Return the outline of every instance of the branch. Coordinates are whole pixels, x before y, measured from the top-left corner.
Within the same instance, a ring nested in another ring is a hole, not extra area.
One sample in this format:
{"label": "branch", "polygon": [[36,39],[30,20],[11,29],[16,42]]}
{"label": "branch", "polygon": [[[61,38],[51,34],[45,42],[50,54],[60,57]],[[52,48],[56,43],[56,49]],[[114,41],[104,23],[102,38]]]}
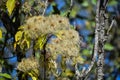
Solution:
{"label": "branch", "polygon": [[[84,80],[85,78],[91,70],[92,69],[97,58],[98,58],[97,63],[97,80],[102,80],[103,78],[103,74],[104,76],[103,72],[104,58],[104,44],[105,30],[105,23],[106,25],[105,20],[105,11],[108,0],[103,0],[105,1],[101,0],[98,0],[97,4],[96,17],[96,21],[95,34],[95,38],[94,49],[92,53],[93,53],[92,61],[91,62],[89,67],[88,68],[88,69],[83,68],[80,74],[79,71],[77,67],[77,64],[75,65],[76,75],[79,77],[78,80]],[[108,30],[108,33],[111,29],[111,26],[110,27]],[[112,23],[111,25],[113,25],[113,21]]]}
{"label": "branch", "polygon": [[[53,35],[54,34],[48,33],[46,36],[46,41],[44,45],[43,44],[43,49],[42,53],[44,57],[44,80],[46,80],[46,67],[47,69],[46,63],[47,65],[46,60],[46,54],[47,56],[46,51],[46,47],[47,43],[49,40]],[[41,59],[39,59],[40,61],[41,63]]]}
{"label": "branch", "polygon": [[73,0],[71,0],[70,6],[69,10],[71,10],[73,6]]}
{"label": "branch", "polygon": [[12,21],[7,13],[3,11],[0,12],[1,16],[0,14],[1,17],[1,21],[2,19],[3,24],[9,34],[10,33],[12,35],[14,35],[15,31],[13,22]]}
{"label": "branch", "polygon": [[104,61],[104,57],[105,53],[104,54],[105,50],[104,52],[105,39],[106,35],[105,37],[105,28],[108,27],[104,25],[107,25],[105,18],[106,19],[105,15],[106,15],[105,11],[108,0],[99,0],[98,3],[98,5],[102,5],[104,6],[99,6],[99,9],[97,6],[97,11],[99,11],[95,13],[97,13],[96,16],[97,16],[96,19],[96,32],[97,30],[96,35],[98,35],[98,38],[97,43],[98,41],[97,48],[98,59],[97,62],[97,80],[103,80],[104,73],[103,72]]}
{"label": "branch", "polygon": [[77,67],[76,66],[77,73],[76,73],[79,77],[80,79],[86,76],[91,70],[92,69],[97,57],[98,47],[98,35],[99,37],[98,32],[98,27],[100,26],[99,23],[99,18],[98,20],[99,14],[100,4],[100,0],[98,0],[97,4],[96,17],[96,24],[95,33],[95,37],[94,50],[92,51],[93,55],[92,60],[88,69],[84,69],[84,67],[81,73],[78,73]]}
{"label": "branch", "polygon": [[114,16],[113,19],[109,27],[109,29],[108,29],[106,34],[109,35],[109,33],[112,28],[115,21],[115,20]]}
{"label": "branch", "polygon": [[71,10],[72,10],[73,6],[73,0],[71,0],[69,10],[67,14],[68,19],[69,18]]}
{"label": "branch", "polygon": [[48,0],[46,0],[45,3],[45,7],[42,15],[44,16],[45,13],[48,5]]}

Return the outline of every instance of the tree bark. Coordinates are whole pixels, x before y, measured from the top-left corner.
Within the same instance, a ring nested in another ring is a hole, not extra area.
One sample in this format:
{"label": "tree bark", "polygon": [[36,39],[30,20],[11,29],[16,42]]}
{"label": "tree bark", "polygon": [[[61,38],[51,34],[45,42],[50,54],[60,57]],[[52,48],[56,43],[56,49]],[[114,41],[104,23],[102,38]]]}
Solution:
{"label": "tree bark", "polygon": [[107,20],[105,10],[106,9],[106,5],[108,1],[109,0],[98,0],[97,4],[96,17],[96,23],[95,36],[95,40],[96,38],[95,42],[97,46],[96,47],[98,56],[97,59],[97,80],[103,80],[104,75],[103,71],[104,61],[104,53],[105,55],[104,51],[104,47],[106,39],[105,30],[107,26],[104,25],[108,25],[106,23],[106,18]]}

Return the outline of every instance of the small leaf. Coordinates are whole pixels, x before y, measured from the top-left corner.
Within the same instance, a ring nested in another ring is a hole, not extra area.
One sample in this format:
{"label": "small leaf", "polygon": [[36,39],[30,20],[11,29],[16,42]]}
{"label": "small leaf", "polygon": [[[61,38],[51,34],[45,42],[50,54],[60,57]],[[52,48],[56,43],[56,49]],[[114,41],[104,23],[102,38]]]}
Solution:
{"label": "small leaf", "polygon": [[[20,45],[22,49],[26,47],[26,48],[30,48],[30,46],[31,40],[25,37],[21,42]],[[19,41],[17,44],[19,45]],[[15,44],[15,46],[16,46],[16,45]]]}
{"label": "small leaf", "polygon": [[84,1],[82,4],[82,6],[87,7],[88,7],[89,4],[88,1]]}
{"label": "small leaf", "polygon": [[18,31],[15,36],[15,40],[16,42],[20,40],[22,37],[23,32],[22,31]]}
{"label": "small leaf", "polygon": [[27,73],[31,76],[32,80],[37,80],[37,78],[32,75],[34,74],[31,73]]}
{"label": "small leaf", "polygon": [[83,49],[83,54],[86,56],[90,56],[90,50],[85,49],[84,51]]}
{"label": "small leaf", "polygon": [[64,17],[67,16],[68,12],[68,11],[64,12],[61,12],[60,15]]}
{"label": "small leaf", "polygon": [[2,32],[0,28],[0,40],[2,37]]}
{"label": "small leaf", "polygon": [[44,45],[46,42],[46,35],[43,35],[39,37],[35,46],[35,48],[40,48],[38,49],[42,50]]}
{"label": "small leaf", "polygon": [[77,63],[77,62],[81,64],[85,61],[81,56],[76,56],[78,57],[73,58],[73,65]]}
{"label": "small leaf", "polygon": [[0,80],[7,80],[3,77],[0,77]]}
{"label": "small leaf", "polygon": [[113,0],[114,1],[110,1],[109,5],[112,6],[117,5],[117,1]]}
{"label": "small leaf", "polygon": [[71,11],[70,14],[71,17],[75,17],[77,13],[77,11],[75,11],[75,9]]}
{"label": "small leaf", "polygon": [[0,73],[0,76],[3,77],[10,79],[11,79],[11,76],[9,74],[5,73]]}
{"label": "small leaf", "polygon": [[71,25],[70,26],[71,29],[75,29],[75,27]]}
{"label": "small leaf", "polygon": [[70,69],[66,69],[65,72],[64,74],[63,72],[63,76],[73,76],[74,74]]}
{"label": "small leaf", "polygon": [[62,35],[60,34],[63,34],[63,31],[61,30],[59,31],[54,35],[58,37],[56,38],[62,39]]}
{"label": "small leaf", "polygon": [[14,45],[14,51],[16,48],[17,44],[15,42]]}
{"label": "small leaf", "polygon": [[30,40],[26,39],[25,42],[26,40],[27,48],[30,48]]}
{"label": "small leaf", "polygon": [[95,5],[96,5],[96,0],[92,0],[92,4]]}
{"label": "small leaf", "polygon": [[8,10],[9,16],[11,15],[13,10],[14,10],[15,6],[15,4],[16,0],[8,0],[6,4],[6,6]]}
{"label": "small leaf", "polygon": [[105,50],[113,50],[115,48],[110,44],[106,43],[104,47]]}
{"label": "small leaf", "polygon": [[27,25],[22,25],[17,29],[19,30],[23,30],[26,26]]}

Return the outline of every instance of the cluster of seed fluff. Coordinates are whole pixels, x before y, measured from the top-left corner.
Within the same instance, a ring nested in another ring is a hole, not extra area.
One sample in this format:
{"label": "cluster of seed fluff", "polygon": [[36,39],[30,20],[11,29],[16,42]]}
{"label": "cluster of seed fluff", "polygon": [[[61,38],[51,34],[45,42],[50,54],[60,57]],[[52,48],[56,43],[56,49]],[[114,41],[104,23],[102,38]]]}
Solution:
{"label": "cluster of seed fluff", "polygon": [[57,33],[58,37],[56,38],[51,39],[51,43],[48,43],[46,48],[47,52],[49,52],[57,55],[58,54],[62,54],[64,56],[78,56],[80,47],[79,46],[79,36],[77,32],[74,30],[70,29],[68,30],[64,30],[58,31],[58,35]]}
{"label": "cluster of seed fluff", "polygon": [[31,18],[30,18],[27,20],[25,25],[22,26],[24,26],[23,30],[28,37],[32,38],[36,38],[42,34],[44,34],[53,33],[53,34],[57,32],[59,30],[66,30],[70,29],[70,25],[68,19],[60,16],[58,15],[52,15],[48,17],[40,16],[35,16]]}
{"label": "cluster of seed fluff", "polygon": [[[34,70],[38,70],[39,69],[39,65],[37,60],[36,59],[32,57],[33,58],[21,59],[23,60],[19,63],[18,64],[17,69],[23,72],[28,72]],[[38,71],[35,72],[38,73]]]}
{"label": "cluster of seed fluff", "polygon": [[41,0],[32,0],[28,1],[24,2],[24,3],[21,8],[22,13],[23,12],[28,16],[32,16],[42,14],[45,7],[45,2],[44,2]]}
{"label": "cluster of seed fluff", "polygon": [[[43,35],[50,34],[48,33],[55,35],[53,36],[57,36],[55,38],[51,38],[47,44],[46,45],[46,52],[47,64],[46,62],[47,68],[47,73],[45,74],[50,75],[52,71],[53,76],[54,75],[56,75],[56,69],[58,66],[57,62],[56,61],[58,57],[58,55],[61,55],[62,59],[61,60],[60,66],[66,66],[68,60],[69,61],[73,61],[69,64],[73,65],[77,63],[82,63],[83,61],[79,54],[80,48],[80,41],[81,43],[78,32],[73,29],[70,28],[69,20],[67,18],[59,16],[60,15],[51,15],[46,17],[44,16],[36,16],[32,17],[27,20],[26,21],[24,25],[20,27],[21,31],[25,32],[24,33],[23,35],[26,37],[28,37],[30,39],[34,39],[35,41]],[[18,68],[21,71],[25,72],[34,69],[36,65],[38,69],[38,64],[35,60],[29,59],[26,60],[24,59],[19,63]],[[41,59],[40,66],[42,70],[42,58],[39,59]],[[62,69],[63,71],[65,70],[63,69]],[[36,42],[35,45],[37,44]]]}
{"label": "cluster of seed fluff", "polygon": [[23,28],[21,28],[26,36],[32,39],[36,39],[40,36],[44,34],[48,34],[51,33],[57,36],[57,38],[52,38],[50,42],[51,43],[47,43],[46,50],[55,60],[58,54],[62,54],[64,56],[70,57],[74,56],[75,57],[79,56],[80,44],[80,40],[78,32],[73,29],[70,28],[70,25],[68,19],[64,17],[62,17],[58,15],[51,15],[47,17],[41,16],[36,16],[29,18],[23,26]]}

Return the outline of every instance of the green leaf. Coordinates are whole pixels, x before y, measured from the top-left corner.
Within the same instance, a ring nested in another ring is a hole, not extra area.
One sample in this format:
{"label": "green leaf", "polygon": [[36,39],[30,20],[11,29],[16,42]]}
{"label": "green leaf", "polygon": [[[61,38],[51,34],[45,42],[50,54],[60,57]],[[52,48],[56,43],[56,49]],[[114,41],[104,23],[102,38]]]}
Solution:
{"label": "green leaf", "polygon": [[113,50],[114,48],[111,44],[107,43],[106,43],[104,47],[105,50]]}
{"label": "green leaf", "polygon": [[92,4],[95,5],[96,5],[96,0],[92,0]]}
{"label": "green leaf", "polygon": [[7,80],[3,77],[0,77],[0,80]]}
{"label": "green leaf", "polygon": [[112,6],[116,5],[117,3],[117,1],[113,0],[114,1],[110,1],[109,5]]}
{"label": "green leaf", "polygon": [[0,28],[0,40],[2,37],[2,30]]}
{"label": "green leaf", "polygon": [[75,17],[77,13],[78,12],[74,10],[76,9],[72,9],[71,13],[70,11],[70,16],[73,17]]}
{"label": "green leaf", "polygon": [[83,50],[83,54],[86,56],[90,56],[91,55],[91,51],[86,49],[87,50]]}
{"label": "green leaf", "polygon": [[9,74],[5,73],[0,73],[0,77],[4,77],[10,79],[11,79],[11,76]]}
{"label": "green leaf", "polygon": [[88,1],[84,1],[82,4],[82,6],[87,7],[88,7],[89,4]]}
{"label": "green leaf", "polygon": [[6,4],[6,6],[8,10],[9,16],[11,15],[13,10],[14,10],[15,6],[16,0],[8,0]]}
{"label": "green leaf", "polygon": [[71,30],[72,29],[74,29],[76,28],[72,25],[70,25]]}
{"label": "green leaf", "polygon": [[68,11],[64,12],[61,12],[60,15],[64,17],[67,16],[68,12]]}

